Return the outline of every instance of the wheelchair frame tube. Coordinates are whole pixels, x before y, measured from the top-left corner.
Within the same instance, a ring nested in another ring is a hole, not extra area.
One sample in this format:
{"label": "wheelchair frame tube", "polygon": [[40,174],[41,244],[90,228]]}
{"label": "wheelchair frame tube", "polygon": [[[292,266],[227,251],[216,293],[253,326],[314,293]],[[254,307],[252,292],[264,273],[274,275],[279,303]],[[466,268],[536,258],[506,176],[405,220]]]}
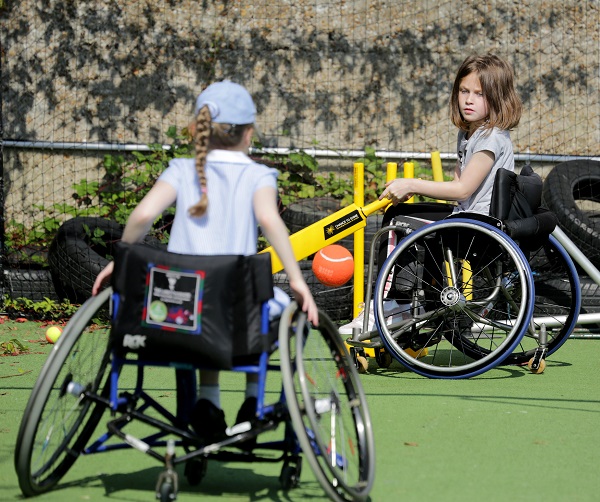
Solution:
{"label": "wheelchair frame tube", "polygon": [[579,264],[597,284],[600,284],[600,271],[594,265],[562,230],[557,226],[552,234],[565,249],[575,262]]}
{"label": "wheelchair frame tube", "polygon": [[[595,283],[600,285],[600,272],[596,266],[591,262],[568,236],[557,226],[552,234],[560,244],[564,247],[567,252],[576,263],[580,265],[583,269]],[[592,313],[588,314],[579,314],[576,325],[594,324],[600,322],[600,313]],[[592,335],[593,338],[597,337]]]}

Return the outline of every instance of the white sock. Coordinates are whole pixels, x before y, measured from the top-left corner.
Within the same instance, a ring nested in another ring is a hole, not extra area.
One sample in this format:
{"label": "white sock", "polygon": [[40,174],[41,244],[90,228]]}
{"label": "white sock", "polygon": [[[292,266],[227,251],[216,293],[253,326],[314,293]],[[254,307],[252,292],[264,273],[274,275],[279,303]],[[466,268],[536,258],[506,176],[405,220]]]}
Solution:
{"label": "white sock", "polygon": [[216,406],[217,408],[221,409],[220,398],[220,385],[204,385],[200,386],[198,398],[201,399],[206,399]]}
{"label": "white sock", "polygon": [[245,393],[245,397],[246,399],[250,397],[258,397],[258,383],[256,382],[247,382],[246,387]]}

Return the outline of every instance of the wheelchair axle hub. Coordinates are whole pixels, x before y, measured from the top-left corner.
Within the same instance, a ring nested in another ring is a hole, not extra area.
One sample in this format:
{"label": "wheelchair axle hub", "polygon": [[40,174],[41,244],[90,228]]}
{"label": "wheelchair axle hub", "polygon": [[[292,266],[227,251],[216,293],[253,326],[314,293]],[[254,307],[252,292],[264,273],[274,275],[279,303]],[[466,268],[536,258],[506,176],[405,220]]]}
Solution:
{"label": "wheelchair axle hub", "polygon": [[450,286],[443,289],[440,295],[442,303],[447,306],[454,310],[462,310],[466,304],[466,298],[462,295],[458,289],[452,286]]}

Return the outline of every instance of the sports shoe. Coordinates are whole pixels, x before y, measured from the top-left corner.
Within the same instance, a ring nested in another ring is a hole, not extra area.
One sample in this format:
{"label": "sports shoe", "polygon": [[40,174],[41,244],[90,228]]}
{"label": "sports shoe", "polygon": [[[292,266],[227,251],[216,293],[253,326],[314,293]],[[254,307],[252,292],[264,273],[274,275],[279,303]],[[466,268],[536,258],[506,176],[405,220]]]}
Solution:
{"label": "sports shoe", "polygon": [[[410,304],[399,304],[394,300],[384,300],[384,315],[388,316],[386,323],[387,325],[407,319],[411,317],[410,310]],[[364,309],[360,314],[349,323],[340,327],[338,332],[342,335],[351,335],[354,328],[358,328],[362,333],[364,321]],[[369,332],[373,330],[375,325],[373,301],[370,301],[369,316],[367,331]]]}
{"label": "sports shoe", "polygon": [[[251,422],[256,419],[257,397],[247,397],[238,411],[235,424],[238,424],[246,422]],[[256,436],[255,436],[246,440],[236,444],[238,448],[249,451],[255,447],[257,440]]]}
{"label": "sports shoe", "polygon": [[[354,328],[358,328],[362,333],[364,324],[364,308],[358,315],[358,316],[348,323],[339,327],[339,333],[342,335],[349,335],[353,334]],[[371,302],[369,312],[368,331],[371,331],[375,323],[374,316],[373,302]]]}
{"label": "sports shoe", "polygon": [[191,413],[190,424],[193,429],[205,444],[211,444],[220,441],[226,437],[226,432],[227,426],[224,415],[224,412],[207,399],[199,399],[196,403]]}

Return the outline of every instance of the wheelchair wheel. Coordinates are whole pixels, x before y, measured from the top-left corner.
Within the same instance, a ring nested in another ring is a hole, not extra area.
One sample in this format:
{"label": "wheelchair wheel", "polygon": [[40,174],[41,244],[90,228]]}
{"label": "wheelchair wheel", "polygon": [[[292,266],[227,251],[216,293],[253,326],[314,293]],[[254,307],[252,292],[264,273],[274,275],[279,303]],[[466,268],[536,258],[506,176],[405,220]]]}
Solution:
{"label": "wheelchair wheel", "polygon": [[336,327],[324,313],[320,312],[318,328],[311,328],[296,303],[292,302],[283,313],[280,324],[279,337],[282,378],[286,401],[294,429],[302,450],[318,481],[331,499],[337,501],[353,501],[366,500],[373,484],[375,463],[373,431],[364,393],[357,371],[339,335]]}
{"label": "wheelchair wheel", "polygon": [[[45,363],[27,404],[17,437],[15,456],[15,466],[21,490],[25,496],[33,496],[48,491],[63,477],[85,447],[104,411],[104,405],[95,404],[84,396],[84,392],[96,392],[100,387],[108,365],[108,306],[111,290],[107,289],[85,302],[68,323]],[[101,315],[105,317],[105,324],[100,319]]]}
{"label": "wheelchair wheel", "polygon": [[529,262],[533,275],[535,291],[535,301],[533,317],[533,322],[535,329],[535,337],[527,331],[519,344],[505,362],[511,364],[527,364],[534,354],[538,346],[538,336],[542,323],[546,326],[547,340],[547,355],[554,353],[569,337],[576,325],[581,305],[581,293],[578,275],[572,260],[566,251],[553,236],[550,236],[548,243],[530,254]]}
{"label": "wheelchair wheel", "polygon": [[[454,218],[429,224],[407,235],[397,246],[383,264],[376,283],[374,302],[376,325],[385,348],[402,364],[416,373],[433,378],[465,378],[475,376],[496,366],[510,355],[523,336],[533,313],[533,283],[529,266],[522,252],[508,236],[488,223],[459,218]],[[386,319],[383,304],[392,298],[403,310]]]}

